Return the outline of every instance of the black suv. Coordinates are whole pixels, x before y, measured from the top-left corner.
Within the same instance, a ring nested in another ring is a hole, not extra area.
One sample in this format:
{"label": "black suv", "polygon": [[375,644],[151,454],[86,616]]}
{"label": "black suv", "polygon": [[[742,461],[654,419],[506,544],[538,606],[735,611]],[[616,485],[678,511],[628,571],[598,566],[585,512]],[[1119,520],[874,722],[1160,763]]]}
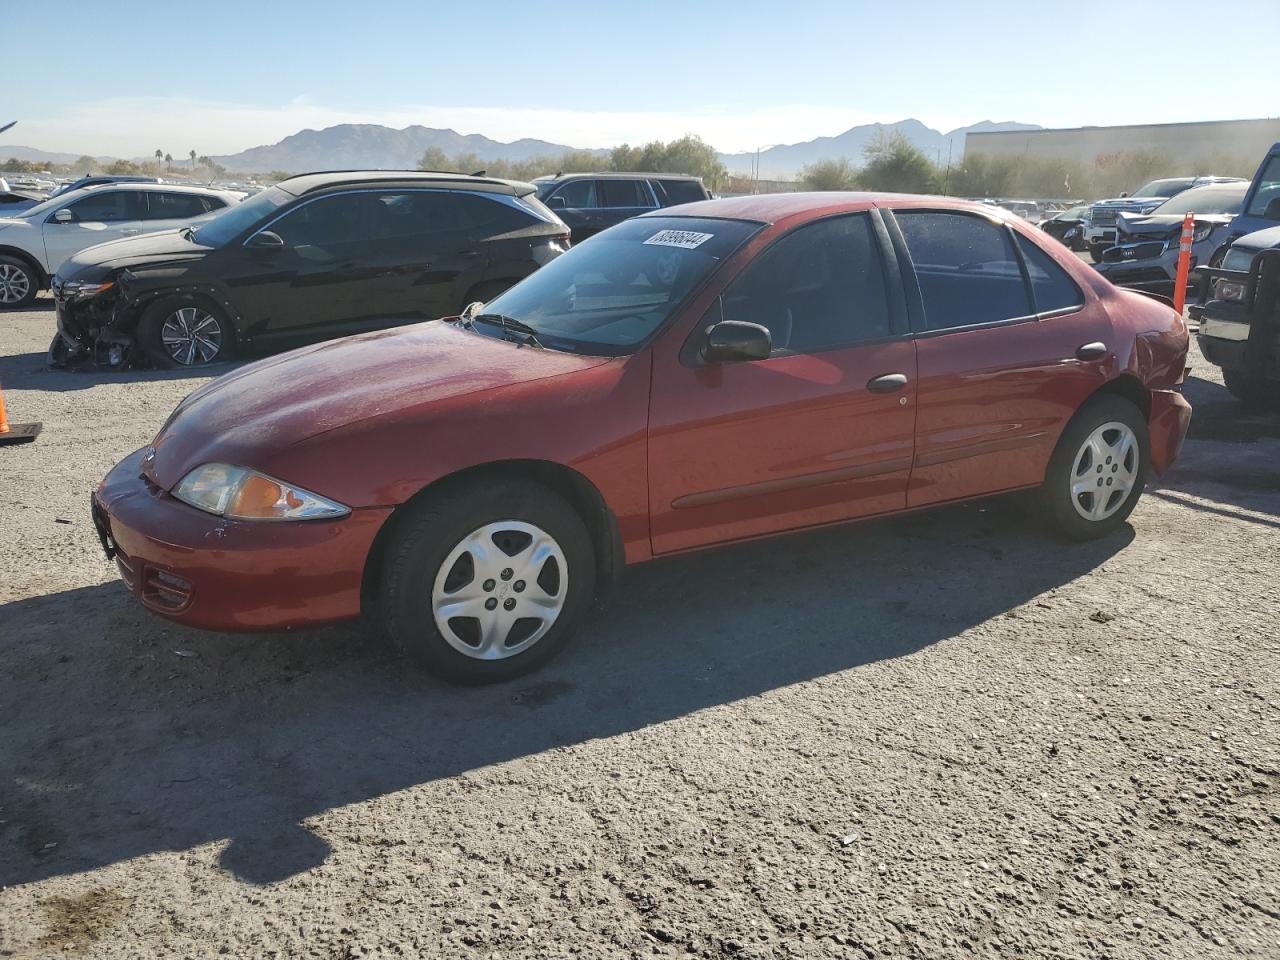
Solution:
{"label": "black suv", "polygon": [[194,227],[109,242],[85,250],[64,262],[53,281],[59,331],[49,351],[54,366],[91,360],[110,367],[143,361],[162,367],[201,365],[228,358],[238,350],[319,339],[456,314],[473,301],[487,301],[568,249],[568,227],[539,201],[531,184],[442,173],[376,171],[314,173],[287,179]]}
{"label": "black suv", "polygon": [[588,173],[584,174],[563,174],[533,180],[540,199],[570,226],[573,242],[578,242],[627,219],[660,208],[709,199],[710,195],[699,177],[669,174],[621,173]]}

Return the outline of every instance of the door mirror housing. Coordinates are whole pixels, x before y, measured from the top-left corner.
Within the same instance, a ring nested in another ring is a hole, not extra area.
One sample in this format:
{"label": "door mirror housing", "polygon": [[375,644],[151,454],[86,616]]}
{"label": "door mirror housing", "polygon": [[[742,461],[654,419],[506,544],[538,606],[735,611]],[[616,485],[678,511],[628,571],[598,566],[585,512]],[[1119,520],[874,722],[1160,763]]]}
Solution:
{"label": "door mirror housing", "polygon": [[550,209],[557,210],[567,209],[567,203],[564,197],[560,196],[554,196],[549,198],[546,204]]}
{"label": "door mirror housing", "polygon": [[277,234],[271,231],[264,230],[254,235],[247,241],[246,247],[259,250],[276,250],[281,249],[285,245],[283,239]]}
{"label": "door mirror housing", "polygon": [[708,363],[742,362],[766,359],[772,352],[771,332],[760,324],[741,321],[723,320],[708,329],[701,359]]}
{"label": "door mirror housing", "polygon": [[74,221],[75,215],[73,211],[69,208],[62,208],[54,212],[51,218],[53,222],[62,223],[69,223]]}

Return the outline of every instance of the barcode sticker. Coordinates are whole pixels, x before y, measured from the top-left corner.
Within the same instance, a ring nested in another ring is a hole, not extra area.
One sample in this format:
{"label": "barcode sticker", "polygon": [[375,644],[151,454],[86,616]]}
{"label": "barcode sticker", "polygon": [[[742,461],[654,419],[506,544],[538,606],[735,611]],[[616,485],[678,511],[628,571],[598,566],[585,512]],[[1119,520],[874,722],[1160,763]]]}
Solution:
{"label": "barcode sticker", "polygon": [[657,233],[643,243],[647,245],[661,245],[672,246],[685,249],[692,249],[713,238],[714,234],[667,229]]}

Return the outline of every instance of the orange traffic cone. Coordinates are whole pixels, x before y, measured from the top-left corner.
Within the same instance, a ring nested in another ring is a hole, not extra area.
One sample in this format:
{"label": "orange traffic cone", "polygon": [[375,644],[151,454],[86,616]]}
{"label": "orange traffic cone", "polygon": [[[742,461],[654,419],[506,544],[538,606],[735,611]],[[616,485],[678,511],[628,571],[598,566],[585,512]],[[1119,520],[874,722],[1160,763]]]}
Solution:
{"label": "orange traffic cone", "polygon": [[27,443],[34,441],[41,430],[42,424],[38,422],[32,423],[10,424],[7,418],[2,391],[0,391],[0,445]]}

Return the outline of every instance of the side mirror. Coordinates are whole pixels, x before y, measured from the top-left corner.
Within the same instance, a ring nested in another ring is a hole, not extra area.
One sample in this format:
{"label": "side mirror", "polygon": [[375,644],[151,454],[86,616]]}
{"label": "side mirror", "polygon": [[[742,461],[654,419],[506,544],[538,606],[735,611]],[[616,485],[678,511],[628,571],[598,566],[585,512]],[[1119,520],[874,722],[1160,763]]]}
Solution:
{"label": "side mirror", "polygon": [[1128,192],[1122,192],[1119,194],[1119,198],[1126,198],[1129,196]]}
{"label": "side mirror", "polygon": [[739,321],[725,320],[714,325],[707,331],[706,342],[702,351],[702,359],[709,363],[740,362],[767,359],[773,351],[770,330],[759,324]]}
{"label": "side mirror", "polygon": [[60,223],[69,223],[74,221],[75,215],[71,209],[67,208],[56,210],[51,219],[55,222]]}
{"label": "side mirror", "polygon": [[567,209],[568,205],[564,197],[560,196],[554,196],[549,199],[546,204],[550,209],[557,210]]}
{"label": "side mirror", "polygon": [[264,230],[252,236],[246,243],[246,247],[261,250],[277,250],[281,248],[285,245],[283,239],[277,234],[273,232]]}

